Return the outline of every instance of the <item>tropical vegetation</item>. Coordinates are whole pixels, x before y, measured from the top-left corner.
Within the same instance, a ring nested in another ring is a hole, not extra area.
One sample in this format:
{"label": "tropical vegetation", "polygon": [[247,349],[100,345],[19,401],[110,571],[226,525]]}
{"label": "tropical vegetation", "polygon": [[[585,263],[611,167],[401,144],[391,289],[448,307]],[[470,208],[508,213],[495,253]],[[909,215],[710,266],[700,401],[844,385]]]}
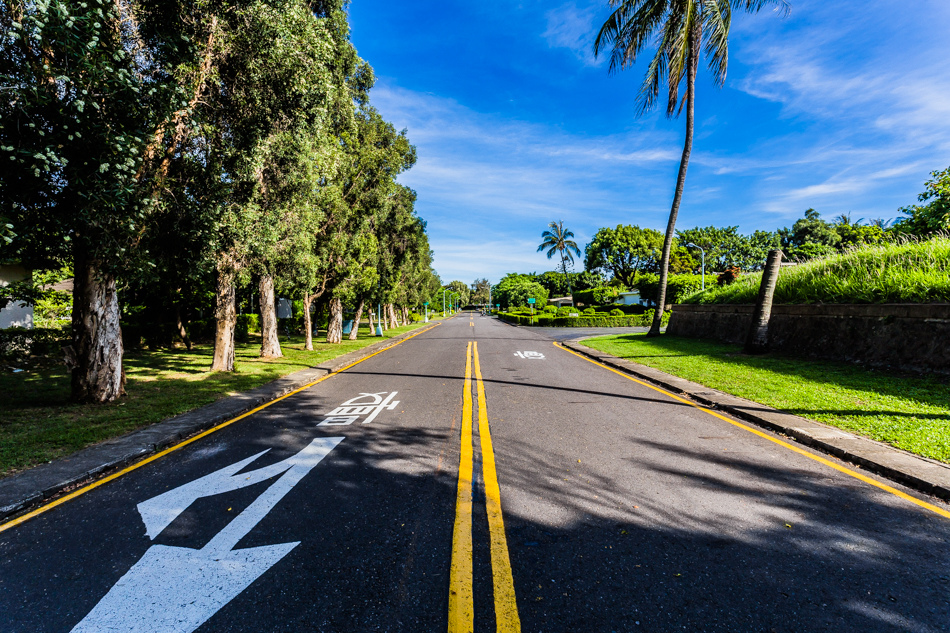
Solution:
{"label": "tropical vegetation", "polygon": [[[74,288],[65,350],[74,401],[109,402],[125,391],[123,330],[173,328],[188,347],[192,322],[214,320],[212,370],[233,371],[240,312],[260,313],[261,357],[281,357],[275,301],[279,295],[294,299],[308,350],[313,348],[311,315],[326,315],[328,343],[340,343],[344,310],[351,308],[355,322],[375,311],[387,328],[409,320],[409,310],[440,294],[423,221],[414,211],[415,193],[394,180],[415,163],[417,153],[404,132],[398,132],[369,104],[374,72],[351,44],[345,0],[234,0],[194,4],[163,0],[131,0],[75,2],[11,0],[0,5],[0,80],[5,90],[0,106],[0,259],[40,271],[70,270]],[[32,280],[6,288],[0,301],[37,302],[61,324],[63,311],[41,273]]]}

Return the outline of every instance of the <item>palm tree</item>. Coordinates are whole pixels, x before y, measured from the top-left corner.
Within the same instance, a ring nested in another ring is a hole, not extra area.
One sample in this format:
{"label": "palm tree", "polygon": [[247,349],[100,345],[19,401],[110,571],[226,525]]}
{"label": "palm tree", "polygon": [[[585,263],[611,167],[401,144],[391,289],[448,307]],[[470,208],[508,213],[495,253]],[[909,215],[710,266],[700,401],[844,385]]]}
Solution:
{"label": "palm tree", "polygon": [[[695,83],[701,52],[704,47],[710,69],[717,84],[721,87],[725,79],[728,59],[728,36],[733,8],[754,13],[766,6],[775,6],[787,13],[788,7],[786,0],[608,0],[614,11],[600,29],[594,44],[594,56],[611,47],[609,70],[615,72],[632,66],[646,45],[656,42],[656,52],[648,67],[639,95],[639,116],[651,110],[659,99],[661,84],[665,83],[668,89],[666,113],[671,119],[686,109],[686,136],[662,253],[657,306],[649,335],[658,335],[665,304],[670,254],[692,146],[694,122]],[[686,97],[680,98],[680,85],[686,80]]]}
{"label": "palm tree", "polygon": [[556,252],[560,254],[562,271],[567,282],[569,297],[571,294],[570,279],[567,273],[566,264],[567,260],[574,264],[573,254],[581,255],[580,249],[574,240],[569,238],[575,237],[573,232],[564,228],[563,221],[549,222],[549,230],[542,231],[542,241],[536,252],[548,249],[546,253],[547,258],[551,259]]}

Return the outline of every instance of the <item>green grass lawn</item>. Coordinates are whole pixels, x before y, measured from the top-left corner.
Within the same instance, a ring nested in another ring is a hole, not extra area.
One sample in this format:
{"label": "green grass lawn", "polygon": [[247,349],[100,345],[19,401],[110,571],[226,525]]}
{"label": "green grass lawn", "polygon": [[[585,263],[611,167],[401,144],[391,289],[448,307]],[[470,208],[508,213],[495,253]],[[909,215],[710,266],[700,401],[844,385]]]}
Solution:
{"label": "green grass lawn", "polygon": [[[280,337],[284,358],[267,360],[259,358],[260,339],[252,337],[251,343],[237,345],[234,373],[210,373],[212,345],[196,345],[190,350],[129,351],[124,358],[127,396],[107,405],[77,405],[69,402],[69,377],[63,364],[40,366],[18,373],[0,373],[0,476],[6,476],[23,469],[69,454],[87,446],[213,402],[222,397],[258,387],[280,377],[364,347],[381,339],[372,336],[364,324],[358,340],[332,345],[315,340],[313,352],[303,350],[303,336]],[[424,325],[418,323],[386,331],[385,339]]]}
{"label": "green grass lawn", "polygon": [[926,457],[950,463],[950,379],[942,377],[873,370],[847,363],[813,360],[774,355],[752,356],[742,354],[740,346],[667,335],[650,339],[641,334],[600,337],[583,341],[584,345],[747,399],[881,441]]}

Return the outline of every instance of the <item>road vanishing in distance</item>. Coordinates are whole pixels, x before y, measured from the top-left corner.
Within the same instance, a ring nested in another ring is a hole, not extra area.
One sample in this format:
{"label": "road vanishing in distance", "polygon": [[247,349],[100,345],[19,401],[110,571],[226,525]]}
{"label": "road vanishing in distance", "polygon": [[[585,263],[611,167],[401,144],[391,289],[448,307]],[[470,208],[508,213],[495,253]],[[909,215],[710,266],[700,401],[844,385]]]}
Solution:
{"label": "road vanishing in distance", "polygon": [[[777,436],[749,428],[588,361],[534,332],[478,315],[462,314],[18,525],[0,530],[0,632],[378,631],[767,632],[848,631],[925,632],[950,630],[950,520],[827,464],[834,461]],[[892,488],[922,500],[920,495],[888,482]]]}

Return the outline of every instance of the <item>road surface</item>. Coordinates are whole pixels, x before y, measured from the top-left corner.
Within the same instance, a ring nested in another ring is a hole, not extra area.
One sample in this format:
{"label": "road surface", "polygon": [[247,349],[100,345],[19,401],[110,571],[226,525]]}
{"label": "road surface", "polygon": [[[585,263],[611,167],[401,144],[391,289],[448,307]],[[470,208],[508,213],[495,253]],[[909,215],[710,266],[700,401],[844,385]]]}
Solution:
{"label": "road surface", "polygon": [[828,457],[706,411],[577,356],[536,332],[465,313],[149,462],[17,525],[0,526],[0,632],[74,631],[484,631],[661,632],[950,631],[950,521],[945,504],[858,472]]}

